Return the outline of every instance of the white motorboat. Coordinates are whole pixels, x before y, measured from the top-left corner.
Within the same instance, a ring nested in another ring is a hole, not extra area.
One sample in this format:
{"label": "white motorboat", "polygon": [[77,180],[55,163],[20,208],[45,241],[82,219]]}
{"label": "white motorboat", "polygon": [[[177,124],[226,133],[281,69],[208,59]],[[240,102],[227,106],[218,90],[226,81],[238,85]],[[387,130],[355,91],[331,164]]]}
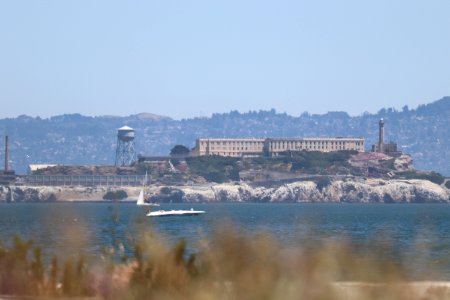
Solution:
{"label": "white motorboat", "polygon": [[189,216],[200,215],[205,213],[205,211],[201,211],[195,210],[192,208],[189,210],[166,210],[152,211],[148,211],[147,216],[153,217],[157,217],[176,216]]}

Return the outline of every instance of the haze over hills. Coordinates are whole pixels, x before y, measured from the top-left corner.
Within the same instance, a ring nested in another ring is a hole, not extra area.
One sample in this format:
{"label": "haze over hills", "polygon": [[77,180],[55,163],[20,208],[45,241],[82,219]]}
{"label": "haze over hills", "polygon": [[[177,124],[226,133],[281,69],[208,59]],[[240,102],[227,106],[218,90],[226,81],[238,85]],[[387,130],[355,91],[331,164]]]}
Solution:
{"label": "haze over hills", "polygon": [[[406,106],[400,111],[390,108],[384,108],[375,114],[366,113],[360,116],[350,117],[346,112],[330,112],[322,115],[305,113],[297,117],[274,111],[252,111],[245,113],[234,111],[228,113],[214,114],[210,117],[177,120],[148,113],[143,113],[126,117],[111,116],[89,117],[76,114],[61,115],[45,119],[22,116],[15,118],[0,119],[0,135],[9,134],[11,142],[11,154],[12,166],[18,173],[25,173],[28,164],[37,163],[76,164],[113,164],[116,144],[116,130],[125,124],[136,129],[136,147],[138,153],[148,155],[167,155],[172,147],[177,144],[183,144],[193,148],[196,138],[205,137],[366,137],[366,150],[370,149],[371,145],[376,142],[378,135],[378,120],[384,117],[386,142],[391,140],[397,142],[400,149],[412,155],[415,167],[419,169],[434,170],[450,176],[450,96],[426,105],[421,105],[415,109],[410,109]],[[0,153],[3,157],[4,148],[2,140]]]}

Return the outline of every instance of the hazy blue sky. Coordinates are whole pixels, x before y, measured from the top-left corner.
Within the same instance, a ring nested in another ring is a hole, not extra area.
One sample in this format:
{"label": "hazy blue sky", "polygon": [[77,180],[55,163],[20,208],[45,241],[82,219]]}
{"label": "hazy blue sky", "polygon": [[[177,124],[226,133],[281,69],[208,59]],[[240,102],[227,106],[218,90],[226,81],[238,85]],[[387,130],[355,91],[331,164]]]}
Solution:
{"label": "hazy blue sky", "polygon": [[450,1],[443,0],[303,1],[250,1],[238,0],[178,1],[44,0],[0,0],[0,117],[12,117],[22,114],[46,116],[76,112],[89,115],[127,115],[145,111],[177,118],[209,115],[214,112],[243,111],[273,108],[294,115],[307,111],[314,113],[342,110],[354,115],[367,111],[374,112],[383,107],[401,107],[406,104],[412,107],[450,95]]}

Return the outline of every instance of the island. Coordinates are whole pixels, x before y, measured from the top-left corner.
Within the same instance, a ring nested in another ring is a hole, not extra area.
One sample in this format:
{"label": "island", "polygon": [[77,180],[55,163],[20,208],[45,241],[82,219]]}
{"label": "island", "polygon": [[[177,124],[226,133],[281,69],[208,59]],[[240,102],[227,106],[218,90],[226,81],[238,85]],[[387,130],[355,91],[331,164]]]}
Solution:
{"label": "island", "polygon": [[118,130],[118,151],[120,157],[116,161],[116,166],[30,165],[28,176],[12,176],[9,170],[0,175],[0,180],[7,181],[0,185],[0,201],[9,202],[102,201],[136,201],[138,194],[144,189],[146,201],[161,203],[202,202],[331,202],[356,203],[450,203],[450,179],[436,172],[416,170],[410,155],[397,150],[396,142],[384,143],[384,119],[379,120],[379,138],[370,151],[365,151],[365,139],[352,137],[320,138],[198,138],[194,148],[190,149],[182,145],[175,145],[169,156],[140,156],[126,164],[127,151],[133,149],[134,130],[126,125]]}

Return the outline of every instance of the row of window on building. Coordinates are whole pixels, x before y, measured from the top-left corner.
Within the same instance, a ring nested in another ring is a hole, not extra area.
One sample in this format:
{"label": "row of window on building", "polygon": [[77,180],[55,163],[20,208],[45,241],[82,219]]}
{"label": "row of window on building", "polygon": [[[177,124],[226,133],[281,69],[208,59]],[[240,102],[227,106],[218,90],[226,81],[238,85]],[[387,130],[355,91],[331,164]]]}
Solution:
{"label": "row of window on building", "polygon": [[261,155],[266,154],[270,155],[286,151],[299,151],[303,150],[310,151],[322,151],[355,150],[360,152],[364,152],[364,139],[355,138],[317,139],[303,139],[281,140],[267,138],[269,139],[250,139],[246,141],[241,139],[197,139],[196,145],[191,154],[195,156],[202,155],[221,155],[226,156]]}
{"label": "row of window on building", "polygon": [[202,141],[200,142],[201,146],[212,146],[216,145],[218,146],[223,145],[221,146],[232,145],[247,145],[252,146],[250,145],[257,146],[258,146],[264,143],[264,140],[258,141],[215,141],[205,140],[207,141]]}

